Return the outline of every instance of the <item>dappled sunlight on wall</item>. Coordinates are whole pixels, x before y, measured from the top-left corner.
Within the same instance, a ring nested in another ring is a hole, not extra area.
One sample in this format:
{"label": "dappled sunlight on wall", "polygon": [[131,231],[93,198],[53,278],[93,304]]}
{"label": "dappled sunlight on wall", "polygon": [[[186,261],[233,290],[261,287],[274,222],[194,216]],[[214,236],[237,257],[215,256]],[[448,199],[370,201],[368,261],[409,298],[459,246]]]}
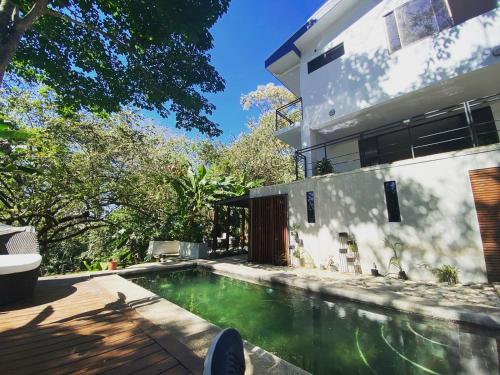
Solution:
{"label": "dappled sunlight on wall", "polygon": [[[389,237],[392,242],[403,242],[401,256],[403,267],[413,279],[433,279],[427,268],[448,264],[457,266],[461,271],[461,277],[465,280],[485,281],[485,263],[468,173],[471,170],[500,164],[499,149],[497,145],[481,149],[463,151],[426,157],[334,175],[316,177],[285,185],[266,187],[252,191],[252,196],[279,194],[288,194],[289,206],[289,228],[294,224],[300,225],[300,237],[303,241],[305,250],[311,255],[317,267],[324,265],[329,256],[338,257],[338,233],[346,231],[355,236],[360,254],[363,273],[369,273],[374,262],[382,273],[398,271],[394,269],[388,270],[389,260],[393,254],[391,249],[385,247],[384,240]],[[396,181],[402,222],[388,223],[384,187],[384,181]],[[307,191],[315,191],[316,223],[308,224],[305,197]]]}

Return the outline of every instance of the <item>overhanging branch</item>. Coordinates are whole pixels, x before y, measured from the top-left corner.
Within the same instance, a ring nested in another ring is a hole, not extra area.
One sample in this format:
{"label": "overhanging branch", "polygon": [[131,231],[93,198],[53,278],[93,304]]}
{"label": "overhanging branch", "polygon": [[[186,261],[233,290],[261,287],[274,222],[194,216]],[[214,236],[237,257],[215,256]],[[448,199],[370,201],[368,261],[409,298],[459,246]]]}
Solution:
{"label": "overhanging branch", "polygon": [[73,24],[77,26],[96,33],[111,41],[113,41],[133,53],[133,50],[131,49],[129,44],[121,40],[117,36],[105,31],[98,27],[78,20],[65,14],[61,13],[49,8],[45,12],[46,15],[52,16],[69,23]]}

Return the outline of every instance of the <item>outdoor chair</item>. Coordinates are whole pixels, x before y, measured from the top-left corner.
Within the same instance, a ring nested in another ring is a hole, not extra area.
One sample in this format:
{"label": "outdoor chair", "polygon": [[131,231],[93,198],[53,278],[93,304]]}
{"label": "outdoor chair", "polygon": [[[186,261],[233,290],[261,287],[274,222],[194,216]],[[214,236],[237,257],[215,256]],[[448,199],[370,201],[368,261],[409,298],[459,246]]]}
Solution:
{"label": "outdoor chair", "polygon": [[39,249],[36,232],[32,231],[28,231],[24,228],[20,228],[1,226],[0,233],[0,305],[17,302],[32,296],[38,279],[40,266],[42,258],[39,254]]}

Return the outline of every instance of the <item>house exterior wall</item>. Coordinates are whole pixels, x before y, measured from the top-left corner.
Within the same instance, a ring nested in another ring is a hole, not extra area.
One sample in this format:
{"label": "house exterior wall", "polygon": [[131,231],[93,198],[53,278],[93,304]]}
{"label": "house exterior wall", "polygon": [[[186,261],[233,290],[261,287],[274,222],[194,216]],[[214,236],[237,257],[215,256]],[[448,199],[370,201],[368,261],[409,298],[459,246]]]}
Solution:
{"label": "house exterior wall", "polygon": [[[393,53],[389,54],[384,16],[408,0],[364,0],[358,2],[342,19],[322,34],[321,39],[309,44],[302,52],[300,68],[300,86],[304,109],[303,126],[307,129],[318,129],[337,119],[435,84],[500,62],[500,58],[493,56],[490,49],[500,45],[500,8],[491,11],[429,37],[424,38]],[[344,43],[345,55],[338,59],[309,74],[306,66],[310,60],[340,43]],[[335,109],[335,116],[331,118],[329,111]]]}
{"label": "house exterior wall", "polygon": [[[288,194],[288,224],[290,229],[294,224],[300,225],[299,237],[303,242],[303,248],[312,258],[316,267],[325,265],[331,255],[338,261],[338,233],[346,231],[355,236],[358,245],[363,273],[369,273],[374,262],[382,273],[386,273],[392,251],[384,245],[385,237],[405,244],[401,256],[403,266],[411,279],[434,279],[431,273],[421,265],[426,264],[432,267],[448,264],[456,266],[460,269],[460,279],[465,282],[486,282],[486,270],[477,216],[468,174],[470,170],[500,166],[500,144],[408,160],[332,175],[320,176],[287,184],[264,187],[251,190],[250,197],[257,197],[279,194]],[[402,221],[395,223],[388,222],[384,190],[384,181],[396,181]],[[314,191],[316,223],[307,224],[306,195],[307,191]]]}

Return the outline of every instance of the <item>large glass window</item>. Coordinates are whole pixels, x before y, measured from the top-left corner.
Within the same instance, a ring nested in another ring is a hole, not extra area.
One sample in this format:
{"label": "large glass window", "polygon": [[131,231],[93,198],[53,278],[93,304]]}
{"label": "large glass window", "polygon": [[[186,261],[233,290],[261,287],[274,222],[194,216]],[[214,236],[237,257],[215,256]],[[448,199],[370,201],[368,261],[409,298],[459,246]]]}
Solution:
{"label": "large glass window", "polygon": [[402,160],[469,148],[475,145],[480,146],[498,143],[499,137],[490,107],[483,107],[472,111],[473,126],[468,125],[465,114],[461,114],[433,120],[414,125],[403,125],[392,131],[369,137],[362,137],[359,142],[361,167],[389,163]]}
{"label": "large glass window", "polygon": [[386,15],[385,19],[389,45],[391,52],[399,49],[409,44],[438,32],[453,25],[453,22],[446,0],[413,0],[397,8],[392,12]]}

